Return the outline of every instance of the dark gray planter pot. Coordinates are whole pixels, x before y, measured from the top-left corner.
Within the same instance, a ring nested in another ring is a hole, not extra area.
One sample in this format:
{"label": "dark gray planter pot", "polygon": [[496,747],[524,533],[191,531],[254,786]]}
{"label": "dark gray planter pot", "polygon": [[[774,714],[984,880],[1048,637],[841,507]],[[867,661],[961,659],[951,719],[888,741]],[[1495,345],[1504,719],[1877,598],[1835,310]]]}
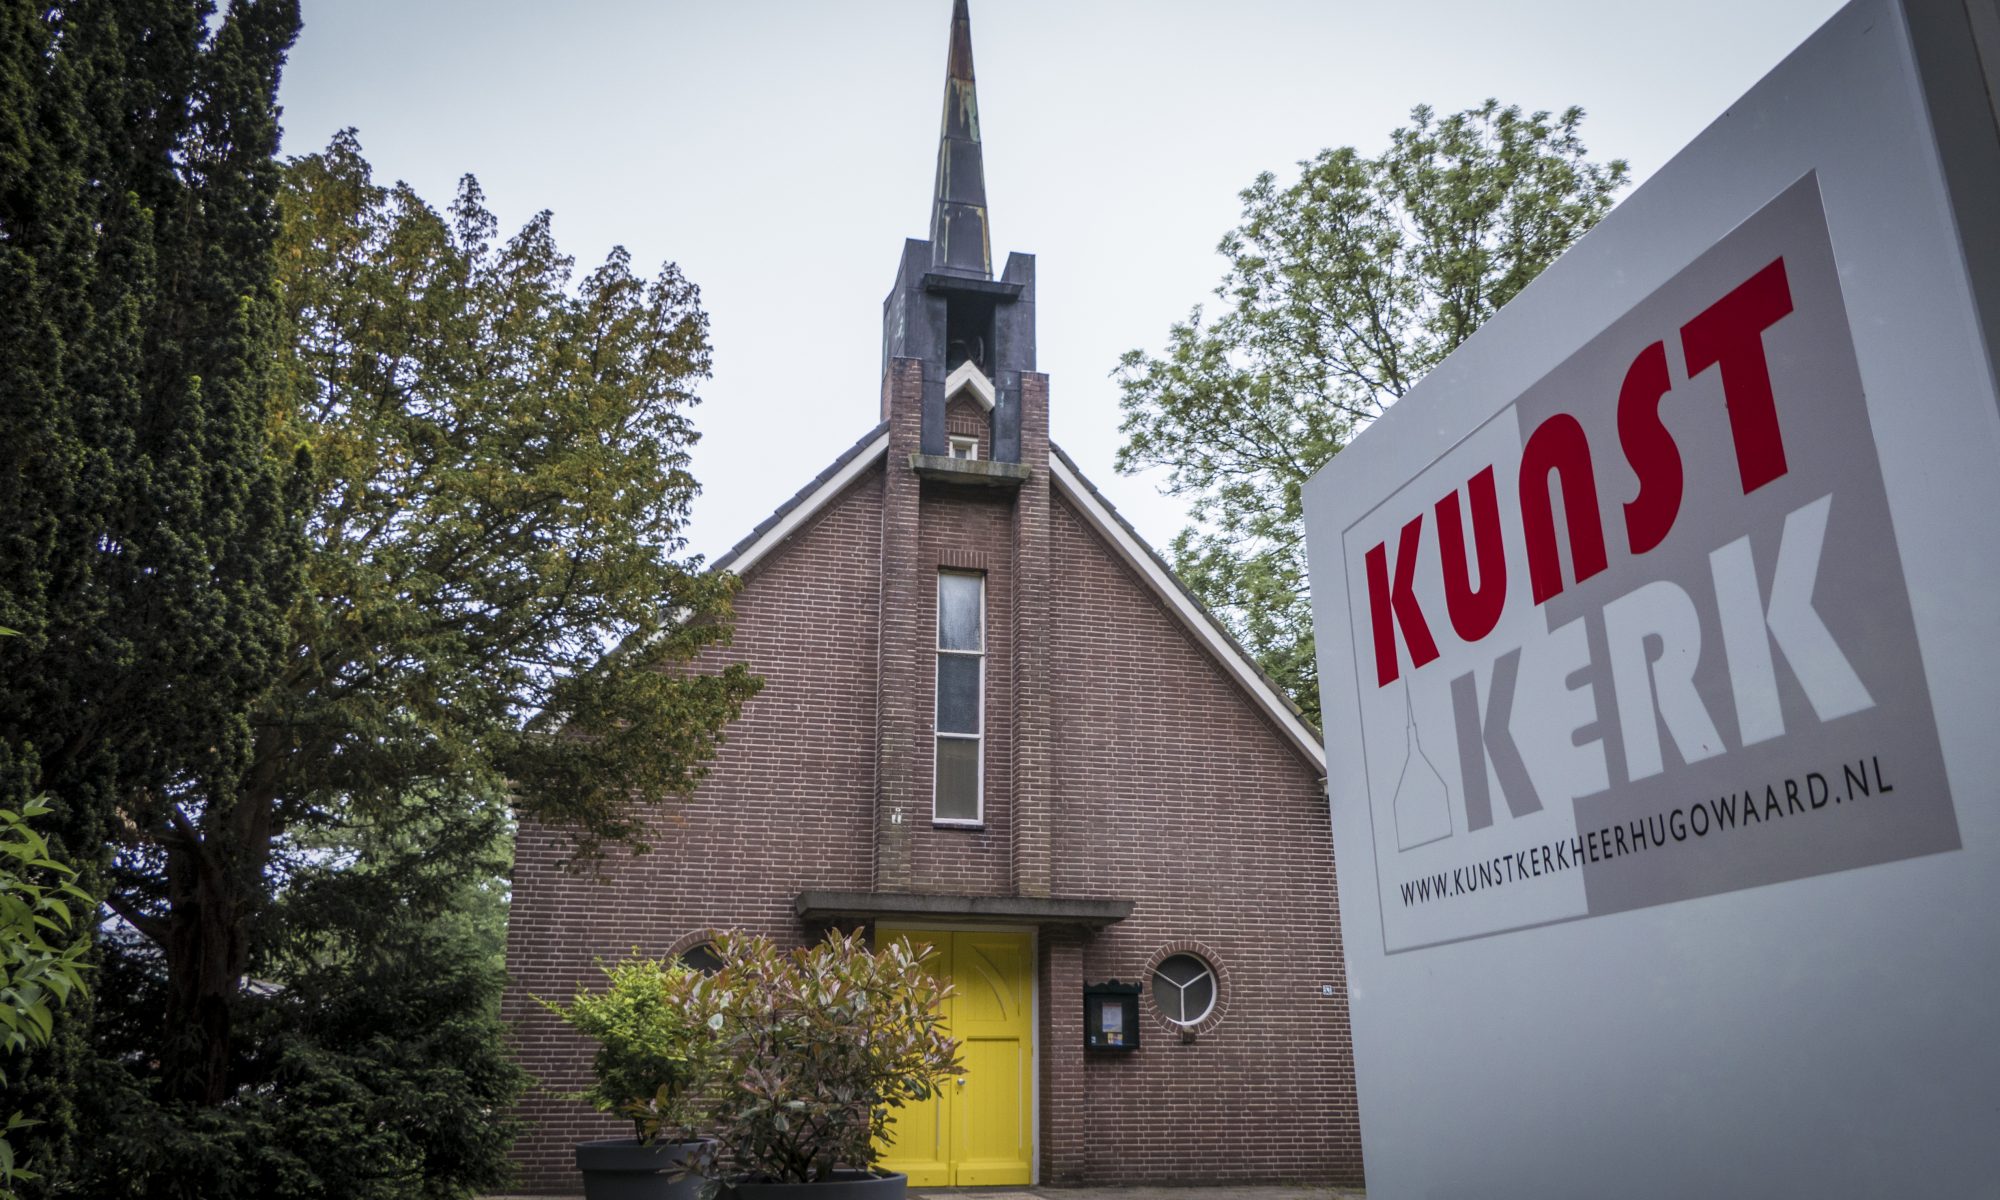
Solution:
{"label": "dark gray planter pot", "polygon": [[836,1171],[832,1180],[819,1183],[734,1183],[729,1193],[737,1200],[901,1200],[906,1194],[907,1176],[901,1173],[877,1175],[861,1171]]}
{"label": "dark gray planter pot", "polygon": [[579,1143],[576,1148],[576,1163],[583,1176],[585,1200],[698,1200],[703,1178],[683,1165],[703,1146],[703,1142],[677,1143],[657,1142],[646,1146],[630,1138]]}

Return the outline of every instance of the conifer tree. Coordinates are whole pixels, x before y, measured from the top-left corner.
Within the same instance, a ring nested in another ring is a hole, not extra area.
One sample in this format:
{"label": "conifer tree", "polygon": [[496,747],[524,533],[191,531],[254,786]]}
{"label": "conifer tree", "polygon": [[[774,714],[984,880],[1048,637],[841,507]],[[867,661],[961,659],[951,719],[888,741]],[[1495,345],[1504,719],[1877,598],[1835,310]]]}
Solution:
{"label": "conifer tree", "polygon": [[[0,646],[0,803],[45,793],[52,805],[51,841],[98,893],[115,836],[228,826],[234,782],[250,761],[249,709],[273,676],[297,572],[299,537],[267,431],[275,372],[276,77],[298,23],[295,0],[241,0],[217,23],[209,5],[179,0],[6,0],[0,20],[0,426],[0,623],[21,632]],[[59,1189],[74,1160],[68,1144],[85,1009],[70,1008],[64,1036],[0,1100],[44,1121],[26,1136],[46,1188]],[[194,890],[241,891],[242,873],[195,883],[185,854],[167,850],[161,865]],[[201,1056],[201,1038],[160,1047],[167,1060]],[[197,945],[207,932],[190,923],[177,936]],[[217,1014],[189,1014],[198,1029]]]}
{"label": "conifer tree", "polygon": [[[469,176],[444,214],[403,186],[378,186],[350,132],[287,167],[279,261],[292,381],[272,422],[278,438],[309,450],[298,481],[305,515],[304,590],[290,612],[283,670],[252,712],[253,757],[227,804],[261,840],[196,844],[266,863],[271,894],[243,925],[249,975],[217,972],[197,981],[232,1013],[220,1101],[184,1090],[149,1058],[177,1011],[172,891],[137,849],[120,861],[112,882],[138,938],[116,942],[105,965],[122,1001],[99,1025],[108,1071],[97,1120],[118,1167],[90,1184],[121,1196],[227,1200],[275,1195],[454,1196],[500,1184],[509,1129],[502,1119],[521,1083],[502,1046],[490,923],[469,926],[470,911],[496,894],[494,814],[505,807],[572,831],[580,859],[638,839],[635,799],[663,800],[692,791],[715,744],[759,683],[742,664],[696,671],[687,660],[728,636],[732,580],[682,556],[681,530],[696,485],[687,468],[693,386],[708,370],[706,323],[695,289],[671,265],[644,282],[619,250],[572,287],[572,261],[556,248],[546,212],[504,240]],[[188,1191],[175,1166],[194,1157],[210,1165],[200,1191]]]}

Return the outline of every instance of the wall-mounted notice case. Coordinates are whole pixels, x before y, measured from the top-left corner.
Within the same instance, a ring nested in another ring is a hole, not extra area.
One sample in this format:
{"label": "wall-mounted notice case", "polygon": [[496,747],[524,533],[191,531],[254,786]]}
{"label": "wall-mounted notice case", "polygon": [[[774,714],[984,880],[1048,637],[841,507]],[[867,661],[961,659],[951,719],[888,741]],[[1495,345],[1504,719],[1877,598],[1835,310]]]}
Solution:
{"label": "wall-mounted notice case", "polygon": [[1138,999],[1141,988],[1139,984],[1124,984],[1114,979],[1105,983],[1086,985],[1084,989],[1084,1024],[1086,1049],[1119,1052],[1135,1051],[1139,1045]]}

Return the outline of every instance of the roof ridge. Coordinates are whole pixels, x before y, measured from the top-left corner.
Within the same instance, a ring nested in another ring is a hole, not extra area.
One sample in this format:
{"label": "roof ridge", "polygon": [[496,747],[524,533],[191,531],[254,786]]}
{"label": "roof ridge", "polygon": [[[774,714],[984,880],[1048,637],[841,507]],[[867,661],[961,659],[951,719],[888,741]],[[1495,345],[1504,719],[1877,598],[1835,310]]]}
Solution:
{"label": "roof ridge", "polygon": [[1151,559],[1182,596],[1199,612],[1212,629],[1288,709],[1293,717],[1318,741],[1323,739],[1323,731],[1306,718],[1303,712],[1287,693],[1284,687],[1264,670],[1253,655],[1241,644],[1201,598],[1191,591],[1173,568],[1102,492],[1068,453],[1051,440],[1051,453],[1063,462],[1096,502]]}
{"label": "roof ridge", "polygon": [[886,431],[889,422],[885,419],[873,427],[795,493],[710,565],[713,570],[726,570],[752,546],[837,475]]}

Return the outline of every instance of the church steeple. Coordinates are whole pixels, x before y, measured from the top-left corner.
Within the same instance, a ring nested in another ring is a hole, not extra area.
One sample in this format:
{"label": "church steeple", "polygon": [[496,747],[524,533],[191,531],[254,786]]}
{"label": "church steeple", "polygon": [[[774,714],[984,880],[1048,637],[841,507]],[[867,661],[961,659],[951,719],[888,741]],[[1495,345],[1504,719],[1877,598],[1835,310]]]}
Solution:
{"label": "church steeple", "polygon": [[[883,371],[886,380],[899,358],[923,363],[921,393],[896,401],[885,387],[883,416],[889,417],[894,403],[913,403],[921,410],[919,458],[944,459],[948,454],[947,409],[956,397],[971,396],[985,413],[987,432],[976,449],[977,460],[1010,466],[1008,470],[974,472],[1019,482],[1024,440],[1021,400],[1021,376],[1035,371],[1034,256],[1013,252],[996,279],[990,247],[967,0],[954,0],[944,105],[929,240],[906,240],[893,288],[884,302]],[[1038,445],[1046,441],[1046,412],[1026,439]]]}
{"label": "church steeple", "polygon": [[992,271],[969,17],[967,0],[954,0],[947,73],[930,234],[933,270],[990,279]]}

